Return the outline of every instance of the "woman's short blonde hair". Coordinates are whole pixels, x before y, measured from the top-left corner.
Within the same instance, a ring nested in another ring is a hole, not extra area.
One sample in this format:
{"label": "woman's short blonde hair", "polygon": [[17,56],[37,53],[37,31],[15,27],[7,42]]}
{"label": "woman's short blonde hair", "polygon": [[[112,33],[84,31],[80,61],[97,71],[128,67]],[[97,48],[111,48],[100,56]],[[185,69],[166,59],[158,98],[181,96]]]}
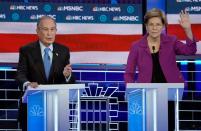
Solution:
{"label": "woman's short blonde hair", "polygon": [[163,24],[163,25],[167,25],[167,22],[165,14],[160,10],[156,8],[154,8],[150,10],[145,14],[144,18],[144,22],[146,26],[147,25],[150,18],[157,17],[159,17],[161,20]]}

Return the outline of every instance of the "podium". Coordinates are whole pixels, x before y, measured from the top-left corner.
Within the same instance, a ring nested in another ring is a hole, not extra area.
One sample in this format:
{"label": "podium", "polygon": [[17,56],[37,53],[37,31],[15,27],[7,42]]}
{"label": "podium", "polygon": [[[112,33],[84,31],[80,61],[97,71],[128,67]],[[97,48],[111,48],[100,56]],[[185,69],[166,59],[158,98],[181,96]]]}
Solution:
{"label": "podium", "polygon": [[76,131],[80,131],[80,96],[85,88],[85,84],[55,84],[53,85],[39,85],[39,87],[34,89],[29,87],[28,88],[25,93],[23,97],[23,103],[27,103],[28,125],[28,131],[67,131],[71,130]]}
{"label": "podium", "polygon": [[127,86],[127,90],[126,92],[128,104],[128,131],[168,131],[168,100],[172,100],[175,101],[175,131],[179,131],[179,101],[182,97],[184,87],[184,83],[128,83]]}

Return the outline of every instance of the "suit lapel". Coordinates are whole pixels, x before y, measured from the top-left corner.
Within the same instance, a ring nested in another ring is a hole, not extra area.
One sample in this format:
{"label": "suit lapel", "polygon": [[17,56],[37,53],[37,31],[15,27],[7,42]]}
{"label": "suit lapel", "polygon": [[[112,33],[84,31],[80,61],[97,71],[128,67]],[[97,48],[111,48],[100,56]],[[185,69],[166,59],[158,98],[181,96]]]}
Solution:
{"label": "suit lapel", "polygon": [[148,34],[147,33],[144,37],[143,35],[142,41],[141,39],[140,47],[142,47],[149,56],[151,53],[149,49],[148,44],[147,38]]}
{"label": "suit lapel", "polygon": [[54,82],[54,76],[56,71],[55,68],[57,67],[55,67],[57,64],[58,56],[57,51],[58,53],[58,49],[56,45],[54,43],[53,45],[53,54],[52,63],[51,67],[48,81],[51,82],[55,83]]}
{"label": "suit lapel", "polygon": [[37,66],[36,67],[39,71],[40,74],[41,72],[41,75],[44,81],[47,81],[45,74],[44,66],[43,63],[41,51],[40,46],[38,41],[35,45],[35,48],[32,53],[34,54],[32,55],[35,61],[35,63],[33,63]]}

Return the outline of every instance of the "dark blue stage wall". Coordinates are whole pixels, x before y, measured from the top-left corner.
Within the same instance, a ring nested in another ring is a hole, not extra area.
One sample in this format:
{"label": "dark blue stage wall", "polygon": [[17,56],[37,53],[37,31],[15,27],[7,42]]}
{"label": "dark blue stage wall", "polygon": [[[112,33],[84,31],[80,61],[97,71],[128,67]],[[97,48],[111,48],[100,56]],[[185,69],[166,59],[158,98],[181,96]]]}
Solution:
{"label": "dark blue stage wall", "polygon": [[[123,79],[123,75],[125,66],[123,65],[103,65],[95,64],[89,65],[77,64],[73,66],[73,71],[78,83],[85,83],[86,89],[85,95],[81,97],[81,117],[82,122],[81,129],[86,130],[93,129],[97,123],[102,123],[101,129],[108,129],[107,124],[111,124],[118,125],[118,129],[116,126],[112,129],[120,130],[119,131],[127,129],[127,102],[125,98],[125,91],[126,87]],[[199,102],[200,104],[200,93],[196,90],[197,86],[200,87],[201,69],[201,63],[198,59],[196,62],[193,58],[189,58],[185,60],[180,56],[178,60],[178,65],[181,71],[185,78],[187,84],[189,85],[185,87],[184,99],[180,103],[180,129],[200,129],[200,112],[201,108]],[[1,85],[0,96],[0,129],[18,129],[17,117],[20,92],[16,83],[14,80],[16,72],[15,66],[13,69],[6,68],[1,66],[0,75],[0,87]],[[103,88],[102,91],[95,95],[95,93],[98,88]],[[103,116],[101,118],[97,117],[101,115]],[[101,95],[104,99],[100,99]],[[92,123],[93,120],[96,123]]]}

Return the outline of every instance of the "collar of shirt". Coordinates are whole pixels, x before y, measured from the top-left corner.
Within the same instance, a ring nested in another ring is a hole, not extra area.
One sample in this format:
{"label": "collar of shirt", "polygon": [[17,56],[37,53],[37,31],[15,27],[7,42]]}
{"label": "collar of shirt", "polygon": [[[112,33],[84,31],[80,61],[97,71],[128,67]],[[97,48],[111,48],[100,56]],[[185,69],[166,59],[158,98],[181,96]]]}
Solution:
{"label": "collar of shirt", "polygon": [[[51,61],[52,63],[53,55],[53,44],[50,44],[48,48],[50,48],[50,50],[48,54],[49,54]],[[40,41],[39,42],[42,56],[43,59],[44,56],[44,52],[45,54],[44,50],[46,47],[47,46],[43,46],[45,45]]]}

